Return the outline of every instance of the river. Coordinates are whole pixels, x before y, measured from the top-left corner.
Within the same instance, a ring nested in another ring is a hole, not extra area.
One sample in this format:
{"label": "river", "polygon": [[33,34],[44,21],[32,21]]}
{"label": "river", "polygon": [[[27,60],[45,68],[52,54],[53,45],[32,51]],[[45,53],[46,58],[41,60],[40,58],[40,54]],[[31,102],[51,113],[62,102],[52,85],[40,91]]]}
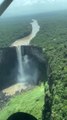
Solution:
{"label": "river", "polygon": [[32,31],[31,31],[30,35],[27,36],[23,38],[17,40],[13,43],[12,43],[11,47],[16,46],[16,47],[19,46],[25,45],[29,45],[32,39],[36,36],[40,29],[40,27],[37,21],[38,20],[32,19],[32,22],[30,23],[32,27]]}

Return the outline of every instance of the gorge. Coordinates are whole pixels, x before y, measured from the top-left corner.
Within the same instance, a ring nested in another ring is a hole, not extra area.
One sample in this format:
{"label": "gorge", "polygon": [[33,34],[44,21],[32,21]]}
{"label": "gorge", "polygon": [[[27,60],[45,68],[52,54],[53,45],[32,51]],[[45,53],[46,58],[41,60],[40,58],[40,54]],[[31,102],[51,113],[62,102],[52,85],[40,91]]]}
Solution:
{"label": "gorge", "polygon": [[[42,48],[35,46],[30,45],[30,41],[34,38],[39,31],[40,27],[38,24],[39,23],[35,20],[33,20],[32,24],[31,22],[32,27],[32,31],[31,31],[30,35],[27,36],[21,39],[16,40],[14,43],[12,43],[10,47],[6,48],[1,48],[0,51],[0,74],[1,72],[0,81],[0,90],[3,90],[5,94],[6,90],[7,92],[6,87],[7,89],[11,86],[15,86],[14,85],[19,83],[23,83],[24,88],[28,85],[34,85],[39,84],[39,80],[43,80],[44,76],[47,74],[46,69],[47,69],[46,58],[43,57],[43,53]],[[4,81],[7,80],[7,82]],[[45,75],[44,73],[45,70]]]}

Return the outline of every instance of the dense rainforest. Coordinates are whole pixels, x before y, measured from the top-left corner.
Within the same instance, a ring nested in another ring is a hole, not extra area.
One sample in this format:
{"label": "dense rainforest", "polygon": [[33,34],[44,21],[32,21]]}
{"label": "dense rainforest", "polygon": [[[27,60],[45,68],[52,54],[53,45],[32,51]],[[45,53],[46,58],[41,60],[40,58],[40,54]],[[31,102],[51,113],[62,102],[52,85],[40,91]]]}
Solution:
{"label": "dense rainforest", "polygon": [[66,89],[67,83],[67,13],[61,12],[56,13],[48,14],[47,16],[41,15],[39,20],[39,17],[38,19],[40,27],[41,25],[40,31],[34,40],[32,40],[32,43],[42,47],[43,48],[43,52],[47,54],[49,67],[48,77],[47,88],[45,86],[45,94],[44,105],[43,116],[43,120],[66,120],[67,112],[67,87]]}
{"label": "dense rainforest", "polygon": [[10,19],[10,23],[6,18],[6,21],[1,19],[0,22],[0,47],[5,47],[10,46],[12,42],[13,42],[17,39],[25,36],[29,34],[31,30],[31,25],[28,23],[30,23],[32,18],[36,19],[38,22],[40,26],[40,30],[36,37],[31,41],[31,44],[36,45],[42,47],[44,56],[45,54],[46,53],[48,61],[48,80],[44,80],[44,105],[42,109],[42,118],[39,119],[42,120],[40,119],[47,120],[66,120],[67,112],[67,87],[66,89],[67,83],[67,15],[66,11],[63,11],[59,12],[55,12],[51,13],[41,14],[30,16],[28,18],[24,17],[26,18],[21,17],[17,19],[18,18]]}

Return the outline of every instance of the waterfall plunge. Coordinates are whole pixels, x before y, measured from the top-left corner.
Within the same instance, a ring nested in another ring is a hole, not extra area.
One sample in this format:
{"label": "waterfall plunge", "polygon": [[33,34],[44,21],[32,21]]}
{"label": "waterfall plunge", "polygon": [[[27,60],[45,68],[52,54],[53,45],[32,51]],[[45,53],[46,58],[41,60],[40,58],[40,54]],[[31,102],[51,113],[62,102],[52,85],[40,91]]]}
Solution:
{"label": "waterfall plunge", "polygon": [[[37,67],[33,60],[30,58],[28,58],[28,55],[22,55],[21,48],[21,46],[17,46],[16,49],[17,55],[18,65],[18,69],[17,82],[22,82],[26,83],[37,84],[38,76],[39,76],[39,72]],[[32,69],[31,70],[31,68],[32,68]]]}
{"label": "waterfall plunge", "polygon": [[17,79],[21,82],[23,78],[23,74],[24,76],[23,72],[24,73],[22,60],[21,47],[22,46],[17,46],[16,49],[18,62],[18,74]]}

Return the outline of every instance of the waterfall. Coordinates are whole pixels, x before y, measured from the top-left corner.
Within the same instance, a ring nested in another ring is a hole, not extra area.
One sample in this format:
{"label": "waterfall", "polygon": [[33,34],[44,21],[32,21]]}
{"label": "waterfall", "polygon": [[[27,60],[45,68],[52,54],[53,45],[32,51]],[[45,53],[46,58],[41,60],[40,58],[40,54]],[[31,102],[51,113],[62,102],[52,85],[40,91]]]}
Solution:
{"label": "waterfall", "polygon": [[[28,58],[30,57],[27,55],[23,55],[21,49],[22,47],[21,46],[17,46],[16,49],[17,54],[18,66],[18,71],[17,78],[17,82],[21,82],[28,83],[33,84],[31,83],[36,84],[37,82],[39,72],[35,62],[34,62],[32,58]],[[31,70],[31,68],[32,68],[32,69]]]}
{"label": "waterfall", "polygon": [[21,50],[21,46],[18,46],[17,49],[17,55],[19,67],[20,76],[21,75],[23,71],[22,64],[22,57]]}
{"label": "waterfall", "polygon": [[24,73],[23,66],[22,55],[21,50],[21,46],[17,46],[16,49],[18,62],[18,74],[17,78],[20,82],[23,81],[24,75],[23,77]]}

